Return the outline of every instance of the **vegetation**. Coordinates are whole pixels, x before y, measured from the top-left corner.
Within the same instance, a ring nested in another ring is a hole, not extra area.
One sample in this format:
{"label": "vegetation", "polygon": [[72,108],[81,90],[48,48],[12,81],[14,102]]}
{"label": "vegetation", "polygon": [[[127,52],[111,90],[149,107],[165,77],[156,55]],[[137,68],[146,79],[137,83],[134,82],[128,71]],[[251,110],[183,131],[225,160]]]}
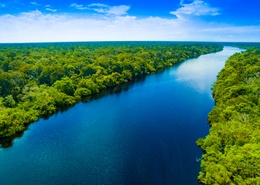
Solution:
{"label": "vegetation", "polygon": [[203,149],[205,153],[202,157],[201,166],[201,171],[198,178],[199,182],[203,184],[251,184],[260,184],[260,98],[260,49],[254,48],[256,49],[250,49],[244,52],[236,54],[229,58],[223,70],[219,73],[217,82],[214,86],[213,95],[215,102],[215,106],[208,116],[208,119],[211,126],[209,135],[204,139],[197,140],[197,144]]}
{"label": "vegetation", "polygon": [[230,46],[246,49],[258,48],[260,47],[260,43],[258,42],[223,42],[221,43],[226,46]]}
{"label": "vegetation", "polygon": [[164,69],[189,58],[197,57],[203,54],[222,50],[222,46],[218,44],[208,43],[145,42],[98,42],[94,43],[70,43],[28,44],[0,44],[0,138],[4,138],[12,136],[24,130],[28,124],[35,121],[40,117],[47,117],[58,111],[68,107],[85,98],[89,98],[105,89],[112,88],[120,84],[126,83],[136,78]]}

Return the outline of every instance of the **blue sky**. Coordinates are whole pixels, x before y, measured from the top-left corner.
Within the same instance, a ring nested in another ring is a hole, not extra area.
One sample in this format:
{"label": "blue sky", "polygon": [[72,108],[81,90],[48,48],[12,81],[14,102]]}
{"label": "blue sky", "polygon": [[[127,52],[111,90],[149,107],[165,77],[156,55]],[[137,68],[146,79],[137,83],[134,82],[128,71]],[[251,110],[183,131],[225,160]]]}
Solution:
{"label": "blue sky", "polygon": [[260,42],[260,1],[256,0],[161,0],[159,1],[137,0],[65,0],[61,1],[41,0],[0,0],[0,43],[11,42],[34,42],[79,41],[142,40],[192,41],[233,41]]}

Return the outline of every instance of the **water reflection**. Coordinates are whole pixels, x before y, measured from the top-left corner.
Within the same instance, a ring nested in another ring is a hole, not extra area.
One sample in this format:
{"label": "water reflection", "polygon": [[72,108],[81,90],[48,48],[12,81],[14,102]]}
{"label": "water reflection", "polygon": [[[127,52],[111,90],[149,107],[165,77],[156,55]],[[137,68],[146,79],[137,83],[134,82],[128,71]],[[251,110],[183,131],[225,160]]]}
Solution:
{"label": "water reflection", "polygon": [[241,49],[232,47],[224,47],[223,51],[219,53],[206,55],[200,57],[196,59],[188,60],[181,65],[179,67],[177,71],[172,71],[172,75],[176,76],[177,81],[186,83],[188,84],[195,89],[200,92],[205,92],[211,94],[211,88],[212,84],[216,81],[216,74],[224,67],[225,63],[229,56],[236,52],[238,52],[242,51]]}

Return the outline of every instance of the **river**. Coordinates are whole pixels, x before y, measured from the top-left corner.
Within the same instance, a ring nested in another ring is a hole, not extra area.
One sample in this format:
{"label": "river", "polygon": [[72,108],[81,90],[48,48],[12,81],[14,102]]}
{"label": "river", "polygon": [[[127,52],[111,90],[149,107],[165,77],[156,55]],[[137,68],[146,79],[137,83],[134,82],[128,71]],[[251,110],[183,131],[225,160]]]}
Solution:
{"label": "river", "polygon": [[68,110],[52,116],[46,120],[42,119],[30,125],[21,138],[15,139],[12,147],[4,149],[0,147],[0,184],[4,185],[71,184],[87,184],[91,185],[102,184],[120,185],[125,184],[129,185],[144,184],[159,184],[190,185],[197,184],[197,177],[200,167],[196,159],[202,156],[202,151],[196,146],[195,141],[199,138],[207,135],[209,128],[207,121],[207,115],[215,104],[211,94],[211,84],[216,80],[216,76],[223,67],[229,56],[242,50],[232,47],[224,47],[223,51],[212,54],[203,55],[195,59],[190,59],[160,73],[147,76],[144,80],[135,83],[119,93],[110,94],[98,99],[83,103],[79,103]]}

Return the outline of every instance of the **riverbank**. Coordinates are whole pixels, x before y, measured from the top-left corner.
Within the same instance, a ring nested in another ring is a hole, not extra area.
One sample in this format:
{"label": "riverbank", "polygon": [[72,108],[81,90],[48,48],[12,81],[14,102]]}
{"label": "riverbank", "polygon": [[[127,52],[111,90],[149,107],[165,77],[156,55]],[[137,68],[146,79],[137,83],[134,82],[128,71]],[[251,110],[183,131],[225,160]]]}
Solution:
{"label": "riverbank", "polygon": [[[33,44],[33,46],[24,44],[19,45],[2,45],[0,48],[2,61],[1,66],[0,82],[4,88],[1,88],[0,109],[2,113],[0,116],[0,138],[5,141],[13,138],[25,130],[30,123],[34,122],[40,118],[46,118],[61,110],[66,109],[71,106],[80,101],[98,94],[104,90],[113,88],[117,86],[128,82],[154,72],[159,71],[181,62],[189,58],[194,58],[204,54],[222,50],[224,48],[220,44],[208,43],[195,43],[155,42],[105,42],[107,43],[55,44]],[[8,147],[11,143],[2,145]]]}
{"label": "riverbank", "polygon": [[[225,47],[222,51],[187,60],[156,74],[149,75],[144,79],[134,83],[119,93],[112,93],[92,101],[78,103],[66,111],[58,113],[46,119],[41,119],[29,126],[28,130],[24,132],[23,137],[18,138],[13,141],[13,146],[7,149],[0,148],[0,166],[6,166],[0,169],[0,179],[3,184],[25,185],[30,184],[80,184],[84,183],[91,184],[197,184],[197,178],[200,167],[196,159],[202,155],[202,150],[195,145],[196,139],[208,135],[207,115],[214,105],[212,96],[211,85],[216,79],[217,73],[222,69],[227,58],[236,52],[241,51],[237,48]],[[20,172],[10,176],[14,170]]]}
{"label": "riverbank", "polygon": [[209,135],[205,139],[200,139],[196,142],[205,152],[202,157],[201,166],[201,170],[198,179],[201,184],[258,184],[260,181],[260,172],[259,174],[260,165],[260,105],[259,107],[260,99],[259,95],[260,89],[260,49],[250,49],[242,53],[236,54],[229,58],[223,70],[219,73],[218,78],[213,90],[213,94],[215,101],[215,106],[208,116],[208,119],[211,126]]}

